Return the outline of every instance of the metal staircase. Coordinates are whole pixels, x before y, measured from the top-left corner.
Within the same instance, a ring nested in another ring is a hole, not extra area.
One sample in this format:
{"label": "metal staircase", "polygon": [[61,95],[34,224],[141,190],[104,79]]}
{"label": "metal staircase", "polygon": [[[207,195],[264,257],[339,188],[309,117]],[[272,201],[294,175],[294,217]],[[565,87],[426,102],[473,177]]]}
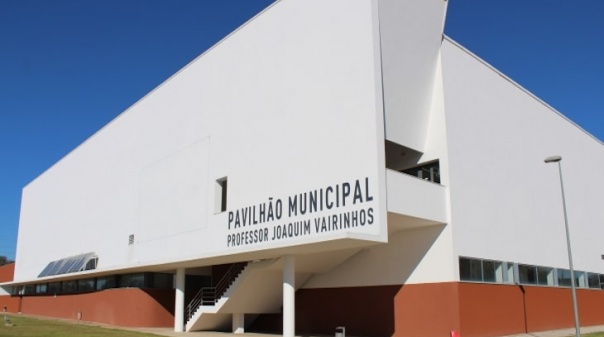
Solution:
{"label": "metal staircase", "polygon": [[[186,331],[226,331],[232,328],[233,314],[244,314],[249,317],[261,314],[276,314],[280,312],[283,301],[283,272],[284,264],[282,258],[276,258],[232,264],[223,277],[212,287],[201,288],[185,310]],[[313,274],[327,272],[357,253],[360,250],[356,248],[321,254],[298,255],[296,261],[295,289],[298,289],[306,283]]]}
{"label": "metal staircase", "polygon": [[240,262],[231,265],[223,277],[219,280],[215,286],[201,288],[185,309],[185,320],[189,321],[200,307],[207,305],[211,306],[215,305],[237,278],[246,267],[249,262]]}

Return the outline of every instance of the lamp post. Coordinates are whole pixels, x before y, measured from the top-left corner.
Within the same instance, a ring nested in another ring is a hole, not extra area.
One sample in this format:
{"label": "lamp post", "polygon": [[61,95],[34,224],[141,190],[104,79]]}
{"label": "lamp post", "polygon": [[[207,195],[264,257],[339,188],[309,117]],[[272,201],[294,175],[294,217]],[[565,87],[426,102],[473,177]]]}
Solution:
{"label": "lamp post", "polygon": [[573,307],[575,326],[575,331],[576,337],[580,337],[580,327],[578,311],[577,302],[576,292],[575,275],[573,265],[570,239],[568,221],[566,207],[564,190],[562,174],[561,168],[561,164],[562,156],[550,156],[543,161],[546,163],[558,163],[559,174],[561,187],[562,201],[564,215],[566,235],[568,257],[571,280],[571,289],[572,293]]}

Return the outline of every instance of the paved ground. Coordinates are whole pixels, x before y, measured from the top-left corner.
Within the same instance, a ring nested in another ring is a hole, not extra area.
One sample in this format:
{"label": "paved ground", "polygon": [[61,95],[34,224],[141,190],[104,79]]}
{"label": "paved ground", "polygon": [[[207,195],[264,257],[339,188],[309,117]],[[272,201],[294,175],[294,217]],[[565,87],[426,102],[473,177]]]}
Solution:
{"label": "paved ground", "polygon": [[[516,335],[504,336],[502,337],[558,337],[575,336],[575,327],[570,329],[554,330],[551,331],[537,332],[526,334],[520,334]],[[581,335],[589,333],[598,332],[604,332],[604,324],[599,326],[582,327],[580,330]]]}
{"label": "paved ground", "polygon": [[[161,336],[178,337],[236,337],[275,337],[279,335],[251,333],[239,334],[215,332],[174,332],[172,328],[137,328],[132,330],[156,334]],[[570,329],[554,330],[551,331],[537,332],[526,334],[522,334],[503,336],[501,337],[562,337],[575,336],[575,328]],[[583,327],[581,329],[581,335],[594,332],[604,332],[604,325],[601,326]]]}
{"label": "paved ground", "polygon": [[[92,322],[81,322],[81,324],[85,324],[98,325],[115,328],[150,333],[161,336],[174,337],[276,337],[281,335],[252,333],[239,334],[219,332],[174,332],[174,328],[128,328],[111,326]],[[502,336],[500,337],[564,337],[575,336],[575,331],[574,327],[569,329],[555,330],[539,332],[534,332],[526,334],[521,334]],[[596,332],[604,332],[604,325],[597,326],[583,327],[581,329],[581,335]],[[41,319],[62,320],[60,321],[74,322],[73,320],[61,319],[28,315],[23,315],[23,316]],[[8,316],[17,315],[15,314],[8,313]],[[302,337],[314,337],[306,335]]]}
{"label": "paved ground", "polygon": [[239,334],[219,332],[209,332],[205,331],[197,332],[174,332],[174,328],[135,328],[130,330],[156,334],[161,336],[178,337],[243,337],[275,337],[280,335],[265,334],[251,333]]}

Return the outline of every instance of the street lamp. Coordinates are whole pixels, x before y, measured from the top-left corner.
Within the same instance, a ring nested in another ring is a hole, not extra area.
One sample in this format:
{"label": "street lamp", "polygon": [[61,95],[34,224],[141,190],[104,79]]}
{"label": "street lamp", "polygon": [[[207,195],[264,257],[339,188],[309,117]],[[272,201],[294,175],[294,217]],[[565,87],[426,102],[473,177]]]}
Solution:
{"label": "street lamp", "polygon": [[571,280],[571,285],[572,295],[576,337],[580,337],[580,328],[579,317],[578,313],[576,292],[575,275],[573,265],[569,231],[567,214],[566,207],[564,190],[562,174],[561,168],[561,164],[562,156],[550,156],[543,161],[546,163],[558,163],[560,182],[561,186],[562,202],[564,214],[565,225],[567,246],[569,265]]}

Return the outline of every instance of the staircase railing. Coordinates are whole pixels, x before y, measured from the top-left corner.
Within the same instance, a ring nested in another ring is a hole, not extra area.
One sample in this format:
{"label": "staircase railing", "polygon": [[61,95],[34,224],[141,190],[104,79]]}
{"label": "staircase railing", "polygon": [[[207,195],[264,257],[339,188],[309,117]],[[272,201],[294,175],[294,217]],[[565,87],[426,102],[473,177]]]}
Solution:
{"label": "staircase railing", "polygon": [[215,305],[219,299],[220,299],[243,270],[247,266],[248,262],[240,262],[231,265],[223,277],[217,282],[215,286],[201,288],[185,309],[185,317],[186,321],[190,320],[200,306],[205,305]]}

